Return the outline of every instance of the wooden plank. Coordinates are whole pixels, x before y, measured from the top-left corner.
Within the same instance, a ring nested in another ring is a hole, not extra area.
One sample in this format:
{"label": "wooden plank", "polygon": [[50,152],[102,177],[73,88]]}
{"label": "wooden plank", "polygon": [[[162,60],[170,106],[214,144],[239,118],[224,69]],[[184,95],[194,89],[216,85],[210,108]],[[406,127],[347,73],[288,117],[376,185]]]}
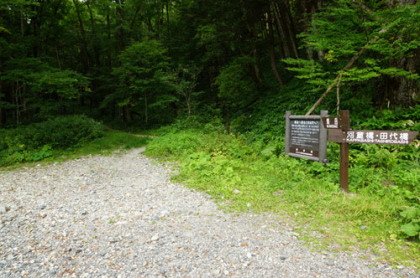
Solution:
{"label": "wooden plank", "polygon": [[[340,187],[343,191],[348,192],[348,187],[349,181],[348,183],[349,169],[349,144],[344,142],[340,144]],[[350,129],[350,120],[349,111],[347,110],[342,110],[340,113],[342,131],[346,131]]]}
{"label": "wooden plank", "polygon": [[[301,115],[290,115],[289,118],[293,120],[294,119],[311,120],[309,119],[319,120],[320,118],[320,116],[318,115],[307,115],[309,116]],[[288,112],[287,110],[286,114]]]}
{"label": "wooden plank", "polygon": [[290,121],[291,111],[286,111],[285,118],[286,123],[285,142],[285,155],[289,154],[290,144]]}
{"label": "wooden plank", "polygon": [[306,159],[310,160],[317,161],[319,162],[319,158],[317,157],[313,157],[305,155],[302,155],[297,153],[293,153],[289,152],[288,155],[295,158]]}
{"label": "wooden plank", "polygon": [[344,137],[346,137],[346,132],[340,129],[331,129],[329,130],[328,131],[328,141],[330,142],[341,143],[345,142],[343,140]]}
{"label": "wooden plank", "polygon": [[375,144],[402,145],[407,145],[413,142],[419,132],[415,131],[399,131],[377,130],[351,130],[347,131],[341,130],[329,130],[328,141],[332,142],[343,143]]}

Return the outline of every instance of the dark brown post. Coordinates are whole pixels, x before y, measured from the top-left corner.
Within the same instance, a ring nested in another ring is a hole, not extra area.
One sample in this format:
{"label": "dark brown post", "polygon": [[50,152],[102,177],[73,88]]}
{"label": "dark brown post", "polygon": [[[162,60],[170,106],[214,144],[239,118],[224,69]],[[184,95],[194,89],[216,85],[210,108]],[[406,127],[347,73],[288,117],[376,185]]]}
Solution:
{"label": "dark brown post", "polygon": [[[340,186],[343,191],[348,192],[348,185],[349,163],[349,144],[347,143],[340,143]],[[340,114],[341,118],[341,126],[343,134],[345,134],[350,128],[350,123],[349,110],[342,110]]]}
{"label": "dark brown post", "polygon": [[286,135],[285,148],[285,155],[289,154],[290,150],[290,117],[292,113],[291,111],[286,111],[285,117],[286,121],[286,132],[285,137]]}

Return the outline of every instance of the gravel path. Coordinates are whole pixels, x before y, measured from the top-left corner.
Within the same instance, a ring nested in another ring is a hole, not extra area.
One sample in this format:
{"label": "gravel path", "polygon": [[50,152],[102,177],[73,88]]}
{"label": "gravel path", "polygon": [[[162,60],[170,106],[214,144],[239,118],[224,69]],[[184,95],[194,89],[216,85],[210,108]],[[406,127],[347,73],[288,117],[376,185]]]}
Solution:
{"label": "gravel path", "polygon": [[359,254],[332,253],[311,251],[302,244],[286,221],[270,215],[243,214],[238,216],[227,214],[217,208],[214,202],[203,193],[195,192],[169,181],[170,170],[140,154],[141,148],[119,155],[86,157],[53,165],[24,168],[0,174],[0,277],[226,277],[419,277],[419,273],[404,267],[393,269],[387,265],[359,259]]}

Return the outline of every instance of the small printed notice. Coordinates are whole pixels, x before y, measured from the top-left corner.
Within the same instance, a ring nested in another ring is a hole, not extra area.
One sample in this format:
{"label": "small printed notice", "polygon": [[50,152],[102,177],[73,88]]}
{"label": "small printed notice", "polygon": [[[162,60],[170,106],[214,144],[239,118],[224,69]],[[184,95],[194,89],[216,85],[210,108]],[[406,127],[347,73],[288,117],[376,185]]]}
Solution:
{"label": "small printed notice", "polygon": [[292,115],[291,111],[286,111],[285,120],[286,118],[286,131],[285,154],[296,158],[312,160],[322,163],[327,163],[328,161],[326,157],[327,137],[327,130],[322,123],[322,117],[328,117],[328,111],[323,110],[320,115]]}
{"label": "small printed notice", "polygon": [[290,120],[291,139],[290,152],[299,154],[307,156],[319,157],[319,144],[320,124],[320,120]]}

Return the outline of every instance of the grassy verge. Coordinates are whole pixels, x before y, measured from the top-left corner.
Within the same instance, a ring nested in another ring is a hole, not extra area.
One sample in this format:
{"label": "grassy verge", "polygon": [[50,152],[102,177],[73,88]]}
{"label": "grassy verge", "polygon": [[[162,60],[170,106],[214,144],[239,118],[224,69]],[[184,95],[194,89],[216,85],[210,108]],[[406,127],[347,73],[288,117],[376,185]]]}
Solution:
{"label": "grassy verge", "polygon": [[150,139],[145,137],[139,137],[123,132],[112,130],[105,130],[103,136],[89,141],[74,147],[65,149],[54,149],[49,151],[48,156],[37,162],[21,163],[10,164],[3,167],[3,170],[9,170],[23,165],[38,164],[47,164],[52,162],[63,161],[80,157],[86,155],[92,155],[96,154],[107,155],[119,150],[126,150],[134,148],[139,148],[145,146]]}
{"label": "grassy verge", "polygon": [[[207,192],[217,200],[227,209],[238,211],[271,212],[286,214],[293,217],[301,238],[312,242],[312,246],[323,248],[338,248],[342,250],[350,250],[354,248],[366,249],[377,256],[378,260],[385,260],[395,265],[405,265],[420,267],[420,244],[418,240],[407,240],[402,233],[400,213],[412,204],[404,196],[386,188],[379,191],[370,185],[370,180],[379,182],[371,184],[378,186],[382,178],[391,179],[392,173],[383,174],[385,170],[372,171],[372,169],[360,167],[352,171],[358,175],[352,178],[356,183],[362,174],[370,177],[365,185],[351,194],[345,194],[338,189],[337,178],[337,162],[333,163],[325,168],[320,164],[282,156],[280,148],[276,145],[265,145],[259,142],[251,144],[235,137],[214,132],[206,132],[195,130],[186,130],[166,133],[148,144],[147,155],[177,162],[179,174],[174,179],[190,187]],[[419,166],[413,163],[414,171],[418,171]]]}

